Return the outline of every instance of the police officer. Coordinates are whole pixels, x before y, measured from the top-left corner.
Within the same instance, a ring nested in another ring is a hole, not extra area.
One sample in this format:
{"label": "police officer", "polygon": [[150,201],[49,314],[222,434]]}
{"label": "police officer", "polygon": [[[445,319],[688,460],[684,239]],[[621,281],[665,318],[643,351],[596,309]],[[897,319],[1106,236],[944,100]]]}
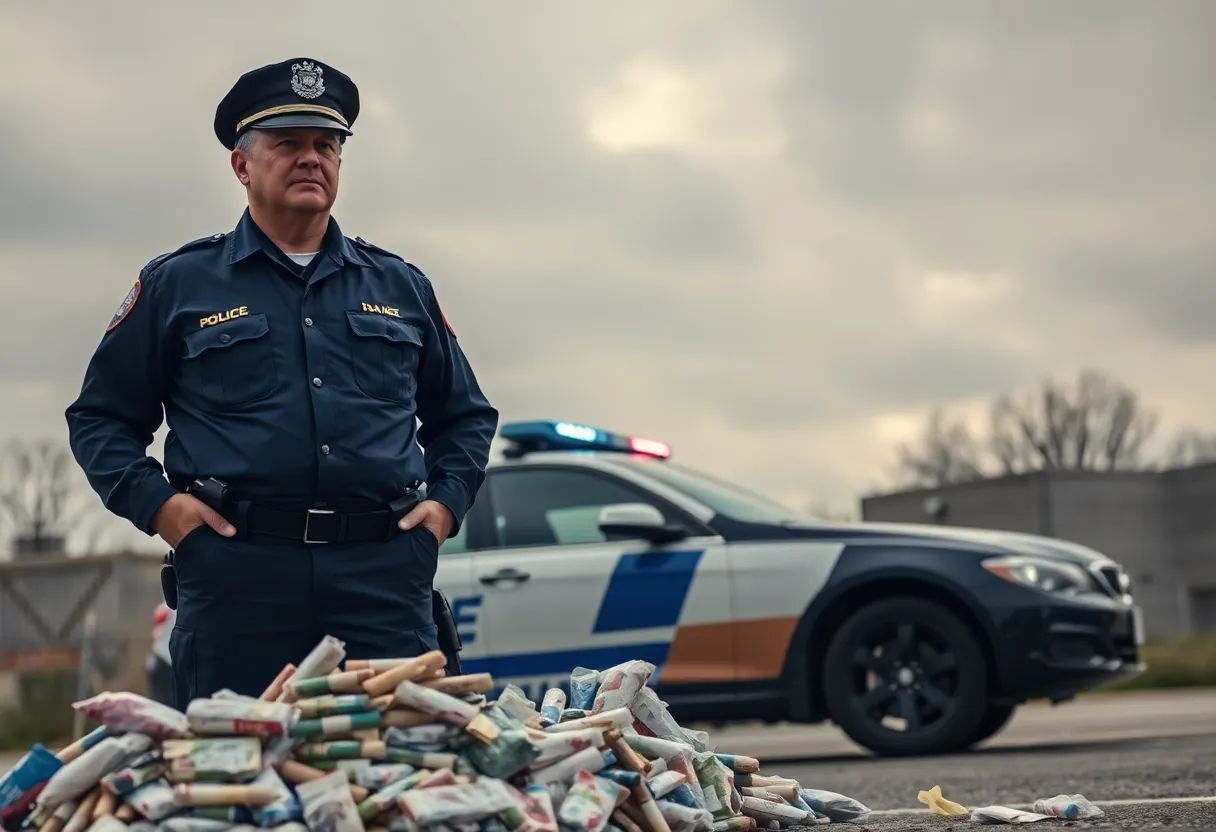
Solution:
{"label": "police officer", "polygon": [[[485,396],[424,272],[395,254],[343,233],[330,213],[337,194],[343,147],[359,112],[359,92],[351,78],[319,60],[298,57],[242,75],[216,109],[214,128],[249,203],[234,230],[193,241],[146,264],[108,325],[88,365],[79,396],[66,411],[72,452],[108,510],[165,541],[173,551],[178,615],[170,646],[178,706],[224,688],[256,697],[288,662],[299,662],[325,633],[344,640],[349,658],[404,657],[439,648],[430,598],[440,544],[457,530],[481,484],[498,415]],[[163,467],[146,452],[163,419],[169,424]]]}

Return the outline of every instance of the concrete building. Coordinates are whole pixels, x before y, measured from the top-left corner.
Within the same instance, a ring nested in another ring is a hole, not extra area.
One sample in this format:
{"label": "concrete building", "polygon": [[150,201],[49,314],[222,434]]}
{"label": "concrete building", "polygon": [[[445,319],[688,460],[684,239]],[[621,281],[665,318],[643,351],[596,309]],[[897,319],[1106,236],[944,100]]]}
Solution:
{"label": "concrete building", "polygon": [[1216,462],[1160,472],[1113,472],[1051,471],[864,497],[861,501],[861,517],[868,521],[941,524],[1018,531],[1066,539],[1094,548],[1121,563],[1132,577],[1134,594],[1144,609],[1146,638],[1157,639],[1199,632],[1216,632]]}

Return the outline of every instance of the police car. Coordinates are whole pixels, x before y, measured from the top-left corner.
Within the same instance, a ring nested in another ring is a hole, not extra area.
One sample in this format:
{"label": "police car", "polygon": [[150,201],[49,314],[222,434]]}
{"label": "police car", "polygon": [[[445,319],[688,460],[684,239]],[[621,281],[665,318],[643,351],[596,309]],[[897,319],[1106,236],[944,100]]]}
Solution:
{"label": "police car", "polygon": [[1124,569],[1098,552],[1060,540],[1006,532],[909,525],[820,522],[753,493],[675,463],[667,443],[562,421],[505,423],[500,432],[508,450],[494,462],[460,532],[441,547],[436,584],[448,597],[461,635],[464,672],[490,672],[500,686],[513,682],[538,702],[549,686],[566,687],[573,668],[603,669],[634,658],[657,666],[651,683],[680,721],[832,721],[859,745],[883,756],[940,753],[965,749],[999,732],[1019,704],[1033,698],[1067,699],[1086,689],[1143,671],[1141,615]]}

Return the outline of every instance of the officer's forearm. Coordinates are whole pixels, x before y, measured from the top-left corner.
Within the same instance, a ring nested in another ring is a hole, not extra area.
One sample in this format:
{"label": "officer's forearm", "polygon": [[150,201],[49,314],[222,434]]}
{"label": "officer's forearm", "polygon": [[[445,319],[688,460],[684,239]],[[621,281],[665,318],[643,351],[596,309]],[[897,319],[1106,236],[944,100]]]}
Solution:
{"label": "officer's forearm", "polygon": [[454,520],[452,534],[459,530],[470,503],[462,483],[456,479],[449,477],[437,481],[432,487],[429,481],[426,498],[437,502],[449,509]]}
{"label": "officer's forearm", "polygon": [[146,454],[150,441],[142,442],[137,430],[110,415],[99,413],[74,405],[67,412],[70,447],[76,460],[83,470],[90,485],[110,512],[127,520],[148,535],[153,535],[152,520],[160,506],[177,491],[166,481],[161,463]]}
{"label": "officer's forearm", "polygon": [[143,270],[102,336],[87,369],[79,394],[66,411],[70,449],[91,485],[109,511],[129,521],[146,534],[153,535],[152,518],[163,503],[175,493],[166,480],[161,464],[146,453],[163,418],[163,392],[169,384],[163,359],[164,343],[160,328],[166,318],[160,305],[159,284],[152,263]]}
{"label": "officer's forearm", "polygon": [[476,493],[484,480],[491,442],[496,431],[498,411],[484,401],[439,427],[424,425],[419,437],[424,447],[428,473],[427,498],[445,505],[452,513],[456,523],[452,533],[457,533]]}

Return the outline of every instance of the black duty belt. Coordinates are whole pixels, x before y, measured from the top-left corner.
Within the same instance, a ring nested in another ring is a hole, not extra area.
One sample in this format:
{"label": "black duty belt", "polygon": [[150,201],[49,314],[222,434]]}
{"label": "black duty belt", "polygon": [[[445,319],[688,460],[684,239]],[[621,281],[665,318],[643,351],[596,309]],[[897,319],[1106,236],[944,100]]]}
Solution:
{"label": "black duty belt", "polygon": [[209,478],[194,481],[186,490],[222,514],[244,534],[260,534],[315,544],[386,541],[399,532],[398,521],[426,497],[426,483],[418,483],[405,494],[384,508],[360,512],[350,512],[317,508],[292,510],[237,500],[227,493],[227,485]]}
{"label": "black duty belt", "polygon": [[319,509],[289,511],[261,505],[252,504],[244,511],[241,525],[247,533],[262,534],[311,543],[332,543],[385,541],[398,531],[397,522],[401,515],[386,509],[356,513]]}

